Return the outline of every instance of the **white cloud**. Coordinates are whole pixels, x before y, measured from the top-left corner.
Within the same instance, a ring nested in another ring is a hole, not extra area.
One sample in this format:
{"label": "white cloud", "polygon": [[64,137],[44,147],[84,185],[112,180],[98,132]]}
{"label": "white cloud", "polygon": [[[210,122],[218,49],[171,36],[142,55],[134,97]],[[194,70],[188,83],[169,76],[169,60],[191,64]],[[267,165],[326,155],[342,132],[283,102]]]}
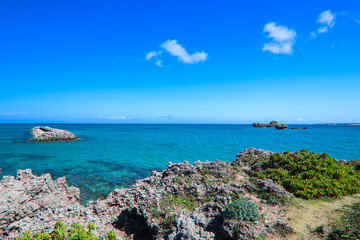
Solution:
{"label": "white cloud", "polygon": [[292,47],[295,42],[296,33],[294,29],[289,29],[285,26],[277,26],[276,23],[272,22],[267,24],[264,27],[264,32],[268,32],[268,38],[272,38],[272,42],[268,43],[265,43],[263,47],[263,51],[269,51],[275,54],[292,54],[293,51]]}
{"label": "white cloud", "polygon": [[155,64],[159,67],[162,67],[162,61],[161,60],[158,60],[158,62],[157,60]]}
{"label": "white cloud", "polygon": [[328,31],[328,29],[333,27],[335,23],[335,15],[330,12],[332,11],[328,10],[326,11],[324,11],[320,14],[318,19],[317,22],[321,24],[321,26],[318,30],[318,34],[319,32],[320,34]]}
{"label": "white cloud", "polygon": [[161,47],[171,54],[173,56],[174,56],[178,57],[179,61],[182,61],[183,63],[190,64],[198,63],[207,60],[208,54],[202,51],[203,52],[194,52],[196,53],[190,55],[186,50],[186,49],[179,44],[178,45],[177,40],[168,40],[162,44]]}
{"label": "white cloud", "polygon": [[313,32],[310,33],[311,38],[315,38],[314,39],[316,38],[316,34]]}
{"label": "white cloud", "polygon": [[146,60],[149,60],[153,58],[153,57],[158,58],[156,57],[162,53],[161,51],[151,51],[153,52],[149,52],[146,56]]}
{"label": "white cloud", "polygon": [[360,24],[360,20],[356,20],[355,19],[356,23]]}
{"label": "white cloud", "polygon": [[99,117],[99,119],[112,120],[131,120],[131,119],[130,117],[122,116],[110,116],[106,117]]}
{"label": "white cloud", "polygon": [[303,122],[307,120],[300,118],[299,118],[295,118],[294,120],[298,122]]}

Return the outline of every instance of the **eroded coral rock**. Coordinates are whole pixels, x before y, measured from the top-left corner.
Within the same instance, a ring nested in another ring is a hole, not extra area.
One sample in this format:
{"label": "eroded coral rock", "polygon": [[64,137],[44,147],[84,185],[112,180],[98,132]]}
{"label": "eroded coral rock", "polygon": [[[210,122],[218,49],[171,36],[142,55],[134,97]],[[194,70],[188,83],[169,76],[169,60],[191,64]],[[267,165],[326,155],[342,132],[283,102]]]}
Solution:
{"label": "eroded coral rock", "polygon": [[86,224],[89,222],[97,222],[101,227],[101,220],[87,208],[79,204],[80,192],[79,188],[67,186],[66,177],[58,178],[55,182],[52,178],[50,174],[45,174],[39,177],[32,174],[32,170],[18,170],[16,177],[10,176],[4,176],[0,183],[0,239],[6,238],[12,239],[18,236],[25,231],[52,231],[56,220],[62,220],[66,223],[71,224],[76,216],[82,224]]}
{"label": "eroded coral rock", "polygon": [[[54,181],[48,173],[39,177],[32,174],[31,170],[20,170],[16,178],[6,175],[0,183],[0,192],[5,194],[0,195],[0,238],[9,239],[16,237],[27,230],[34,231],[51,231],[56,221],[61,220],[68,225],[74,222],[84,225],[90,222],[96,223],[96,234],[102,236],[111,229],[121,238],[131,237],[137,239],[222,239],[222,237],[233,238],[254,238],[261,235],[273,234],[275,230],[271,228],[283,217],[278,216],[279,206],[263,203],[257,196],[258,192],[249,191],[249,177],[240,165],[245,158],[257,159],[261,156],[268,157],[271,153],[267,151],[255,149],[246,149],[237,156],[233,163],[229,163],[218,160],[213,162],[202,162],[198,161],[193,164],[187,162],[179,163],[169,163],[166,169],[161,172],[154,171],[151,176],[137,181],[132,187],[116,189],[108,195],[106,199],[91,202],[85,207],[78,202],[80,192],[77,188],[67,186],[65,177]],[[255,224],[244,223],[240,226],[238,220],[224,219],[223,213],[225,206],[239,197],[255,203],[258,207],[260,218]],[[260,191],[275,193],[287,196],[287,192],[278,185],[270,180],[262,180],[251,183]]]}
{"label": "eroded coral rock", "polygon": [[68,131],[60,129],[53,128],[46,126],[37,126],[30,130],[33,136],[34,137],[28,141],[35,142],[42,142],[61,141],[70,141],[79,139],[77,136]]}

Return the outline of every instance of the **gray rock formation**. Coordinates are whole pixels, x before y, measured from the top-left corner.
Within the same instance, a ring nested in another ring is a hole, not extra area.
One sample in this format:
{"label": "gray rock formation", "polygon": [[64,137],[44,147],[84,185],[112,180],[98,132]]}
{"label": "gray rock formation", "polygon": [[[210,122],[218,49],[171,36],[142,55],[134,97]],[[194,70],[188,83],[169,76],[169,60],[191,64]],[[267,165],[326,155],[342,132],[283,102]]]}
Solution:
{"label": "gray rock formation", "polygon": [[290,129],[308,129],[308,127],[306,126],[304,127],[293,127]]}
{"label": "gray rock formation", "polygon": [[275,125],[275,128],[279,130],[286,130],[288,128],[287,124],[277,124],[279,125]]}
{"label": "gray rock formation", "polygon": [[252,126],[255,127],[275,127],[275,126],[280,124],[276,121],[272,121],[268,124],[260,123],[253,123]]}
{"label": "gray rock formation", "polygon": [[38,126],[30,130],[33,136],[34,137],[28,141],[37,142],[41,142],[62,141],[68,141],[77,140],[78,138],[77,136],[68,131],[60,129],[57,129],[45,126],[46,127]]}
{"label": "gray rock formation", "polygon": [[[256,186],[257,191],[270,192],[286,196],[290,196],[282,187],[268,179],[254,182],[249,185],[249,177],[243,169],[248,168],[247,162],[241,162],[245,159],[257,159],[270,156],[271,152],[255,149],[247,149],[239,154],[232,164],[221,161],[203,162],[198,161],[191,165],[187,162],[174,164],[170,162],[165,170],[161,172],[154,171],[150,177],[136,181],[132,187],[128,188],[115,189],[106,199],[88,203],[87,207],[79,204],[79,189],[67,186],[65,177],[54,181],[48,173],[39,177],[33,175],[30,170],[19,170],[17,177],[5,176],[0,183],[0,192],[5,194],[0,195],[0,238],[10,239],[27,230],[36,231],[51,231],[56,221],[61,220],[68,225],[74,222],[84,225],[90,222],[94,222],[96,226],[96,234],[103,236],[110,230],[114,230],[119,238],[124,239],[130,238],[137,239],[220,239],[256,238],[262,235],[271,235],[277,232],[274,226],[284,218],[278,214],[280,205],[271,205],[257,198],[258,192],[252,191],[250,185]],[[228,203],[238,198],[243,198],[253,202],[258,206],[260,219],[252,224],[246,222],[224,218],[222,213]]]}
{"label": "gray rock formation", "polygon": [[236,158],[231,164],[231,165],[236,166],[252,166],[256,164],[262,160],[267,160],[271,154],[274,154],[272,152],[260,149],[250,148],[248,149],[246,149],[239,153],[238,153]]}
{"label": "gray rock formation", "polygon": [[19,170],[16,178],[12,176],[4,176],[0,183],[0,239],[6,238],[11,239],[26,231],[52,231],[56,220],[62,220],[69,225],[73,222],[75,217],[79,217],[79,222],[85,224],[91,222],[95,222],[102,227],[101,221],[92,211],[79,204],[80,190],[75,187],[69,187],[66,183],[66,177],[59,178],[55,181],[51,178],[50,174],[46,174],[39,177],[33,175],[31,169]]}

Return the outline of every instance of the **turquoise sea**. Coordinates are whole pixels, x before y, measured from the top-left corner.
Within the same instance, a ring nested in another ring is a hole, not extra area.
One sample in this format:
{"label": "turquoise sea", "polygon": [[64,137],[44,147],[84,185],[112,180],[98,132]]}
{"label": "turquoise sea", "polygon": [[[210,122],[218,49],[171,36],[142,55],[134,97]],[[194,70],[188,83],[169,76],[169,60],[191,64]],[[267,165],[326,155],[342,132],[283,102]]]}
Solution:
{"label": "turquoise sea", "polygon": [[26,142],[31,136],[28,131],[36,125],[32,124],[0,124],[0,166],[3,170],[0,175],[15,175],[18,169],[32,168],[35,174],[51,173],[54,178],[66,176],[70,184],[80,188],[82,199],[86,201],[106,196],[109,192],[118,187],[128,187],[136,180],[150,175],[152,170],[163,170],[169,161],[180,162],[187,160],[192,163],[197,160],[203,161],[207,160],[212,161],[219,159],[230,162],[235,159],[237,153],[246,148],[260,148],[272,151],[295,151],[299,149],[307,149],[318,153],[327,152],[334,158],[347,160],[354,159],[360,159],[360,126],[339,125],[335,126],[323,125],[311,125],[305,130],[276,130],[272,128],[254,128],[250,125],[221,125],[163,124],[40,124],[68,130],[82,138],[78,141],[68,142],[36,143]]}

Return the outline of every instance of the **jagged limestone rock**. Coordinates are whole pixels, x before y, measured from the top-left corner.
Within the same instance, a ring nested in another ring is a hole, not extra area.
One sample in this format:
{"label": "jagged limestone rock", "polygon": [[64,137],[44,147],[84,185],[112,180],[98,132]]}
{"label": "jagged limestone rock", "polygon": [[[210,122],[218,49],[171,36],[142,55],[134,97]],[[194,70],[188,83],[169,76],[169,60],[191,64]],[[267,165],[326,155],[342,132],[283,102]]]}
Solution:
{"label": "jagged limestone rock", "polygon": [[47,126],[43,127],[41,126],[37,126],[30,130],[33,136],[34,137],[28,141],[37,142],[42,142],[63,141],[70,141],[79,139],[77,136],[68,131],[60,129],[52,128]]}
{"label": "jagged limestone rock", "polygon": [[[74,222],[85,225],[90,222],[96,223],[96,235],[104,236],[106,232],[113,230],[122,240],[131,237],[135,239],[220,239],[231,237],[255,238],[261,235],[270,235],[276,232],[272,227],[280,220],[284,220],[278,213],[281,206],[267,204],[257,197],[258,193],[249,191],[248,181],[249,177],[246,172],[240,166],[239,161],[246,158],[268,157],[271,152],[255,149],[247,149],[239,154],[233,163],[225,162],[219,160],[212,162],[202,162],[198,161],[191,165],[186,160],[182,163],[169,163],[166,169],[161,172],[154,171],[151,176],[136,181],[134,185],[129,188],[116,189],[105,199],[92,202],[84,206],[79,203],[79,189],[67,186],[65,177],[54,181],[48,173],[39,177],[32,174],[31,170],[19,170],[16,178],[11,176],[5,176],[0,183],[0,203],[0,239],[13,239],[28,230],[33,231],[52,231],[56,221],[61,220],[68,226]],[[260,220],[253,223],[243,223],[239,232],[234,232],[238,225],[236,220],[224,219],[222,213],[227,204],[240,197],[255,203],[259,208]],[[255,183],[261,191],[277,193],[287,196],[288,193],[272,181],[265,180]],[[168,229],[163,223],[168,220]]]}

